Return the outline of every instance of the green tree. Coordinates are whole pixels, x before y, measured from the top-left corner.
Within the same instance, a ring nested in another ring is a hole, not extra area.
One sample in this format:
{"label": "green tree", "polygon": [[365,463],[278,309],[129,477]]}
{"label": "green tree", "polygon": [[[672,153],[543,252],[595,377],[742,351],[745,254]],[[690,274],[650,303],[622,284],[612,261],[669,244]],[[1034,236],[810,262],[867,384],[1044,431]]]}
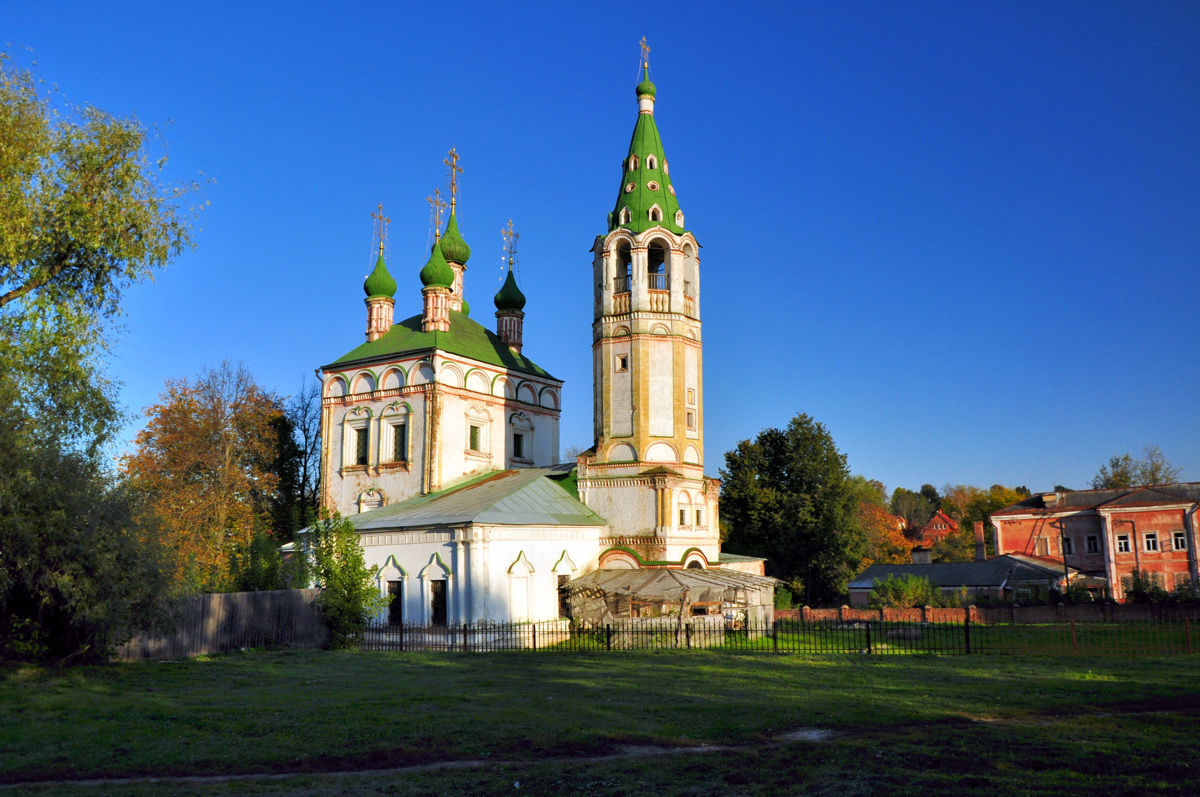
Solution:
{"label": "green tree", "polygon": [[961,562],[973,560],[975,555],[974,523],[981,520],[984,524],[986,549],[995,555],[995,529],[990,520],[990,514],[1019,502],[1028,497],[1028,491],[1021,488],[1011,488],[996,484],[985,491],[975,488],[963,488],[961,494],[970,496],[961,508],[962,512],[957,531],[934,544],[932,551],[933,562]]}
{"label": "green tree", "polygon": [[335,515],[318,521],[303,537],[301,547],[311,558],[314,583],[321,591],[318,604],[330,632],[330,646],[335,649],[352,648],[369,621],[386,605],[387,600],[381,593],[375,582],[374,573],[366,564],[358,533],[348,519]]}
{"label": "green tree", "polygon": [[844,593],[845,582],[863,559],[864,545],[853,514],[858,505],[848,482],[849,478],[844,455],[839,452],[826,428],[805,413],[792,418],[786,429],[764,429],[754,441],[744,440],[725,456],[726,467],[722,470],[721,514],[726,534],[726,549],[732,553],[766,557],[769,573],[785,580],[800,580],[806,600],[812,604],[830,600]]}
{"label": "green tree", "polygon": [[1130,454],[1113,455],[1107,463],[1103,464],[1091,482],[1093,489],[1105,489],[1157,484],[1166,484],[1178,481],[1183,469],[1175,467],[1170,463],[1157,445],[1149,445],[1143,448],[1143,458],[1135,458]]}
{"label": "green tree", "polygon": [[902,576],[889,575],[885,580],[875,579],[869,599],[869,603],[872,608],[917,608],[926,606],[937,607],[947,607],[959,605],[959,601],[952,595],[948,595],[926,578],[909,573]]}
{"label": "green tree", "polygon": [[935,511],[928,498],[920,492],[914,492],[898,486],[893,492],[891,500],[891,513],[903,518],[909,531],[914,530],[926,524],[932,517]]}

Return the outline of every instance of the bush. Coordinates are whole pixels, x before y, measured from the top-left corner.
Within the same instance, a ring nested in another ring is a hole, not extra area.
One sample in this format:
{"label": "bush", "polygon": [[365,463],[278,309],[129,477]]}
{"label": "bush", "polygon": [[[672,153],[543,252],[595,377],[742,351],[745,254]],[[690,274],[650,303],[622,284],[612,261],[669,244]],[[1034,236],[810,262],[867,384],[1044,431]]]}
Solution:
{"label": "bush", "polygon": [[1135,568],[1123,583],[1126,601],[1133,603],[1163,603],[1169,599],[1170,593],[1163,587],[1160,574]]}
{"label": "bush", "polygon": [[928,578],[909,574],[900,577],[890,576],[884,580],[875,579],[869,603],[872,608],[910,608],[927,606],[938,607],[959,606],[959,600],[956,596],[944,594],[940,588],[930,582]]}
{"label": "bush", "polygon": [[794,599],[792,591],[784,583],[779,583],[775,585],[774,596],[774,609],[785,610],[792,609],[794,605]]}
{"label": "bush", "polygon": [[367,567],[357,531],[349,521],[335,514],[316,523],[306,535],[302,545],[311,556],[315,585],[322,590],[317,603],[330,633],[329,647],[336,649],[352,648],[370,620],[386,605],[387,601],[376,585],[373,572]]}

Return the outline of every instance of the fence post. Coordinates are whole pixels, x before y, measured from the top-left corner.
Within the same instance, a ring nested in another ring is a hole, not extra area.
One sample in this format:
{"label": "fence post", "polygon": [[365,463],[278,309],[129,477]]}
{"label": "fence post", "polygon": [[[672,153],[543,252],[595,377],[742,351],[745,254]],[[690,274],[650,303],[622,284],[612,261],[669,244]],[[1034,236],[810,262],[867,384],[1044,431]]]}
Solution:
{"label": "fence post", "polygon": [[870,654],[872,653],[872,641],[871,630],[872,622],[868,620],[869,621],[865,621],[866,633],[867,653]]}
{"label": "fence post", "polygon": [[1071,617],[1070,623],[1072,648],[1072,654],[1076,656],[1078,652],[1077,648],[1076,627],[1075,618]]}
{"label": "fence post", "polygon": [[405,649],[405,626],[402,621],[399,627],[399,648],[402,653]]}
{"label": "fence post", "polygon": [[692,624],[688,623],[685,628],[687,647],[689,651],[692,647],[691,637],[692,629]]}
{"label": "fence post", "polygon": [[468,643],[468,624],[464,621],[462,630],[463,632],[463,649],[465,653],[469,650]]}
{"label": "fence post", "polygon": [[779,652],[778,636],[779,620],[773,620],[772,628],[773,650],[775,654]]}
{"label": "fence post", "polygon": [[606,650],[611,651],[611,641],[612,637],[611,628],[611,624],[606,624]]}
{"label": "fence post", "polygon": [[532,637],[532,649],[536,651],[537,649],[537,623],[531,625]]}
{"label": "fence post", "polygon": [[965,653],[970,656],[971,653],[971,643],[970,628],[971,624],[970,609],[968,608],[965,615],[964,622],[965,646]]}

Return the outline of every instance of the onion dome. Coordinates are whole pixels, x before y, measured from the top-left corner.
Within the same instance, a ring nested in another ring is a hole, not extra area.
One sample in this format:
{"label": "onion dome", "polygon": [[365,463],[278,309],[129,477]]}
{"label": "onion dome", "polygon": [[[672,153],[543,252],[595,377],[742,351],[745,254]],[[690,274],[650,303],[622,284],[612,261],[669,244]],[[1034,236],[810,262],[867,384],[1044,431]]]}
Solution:
{"label": "onion dome", "polygon": [[656,95],[656,85],[649,79],[648,72],[648,65],[644,65],[643,72],[643,80],[637,85],[636,90],[637,96],[647,95],[653,97]]}
{"label": "onion dome", "polygon": [[421,270],[420,279],[425,287],[450,288],[454,281],[454,274],[447,262],[442,252],[440,243],[435,243],[429,260]]}
{"label": "onion dome", "polygon": [[452,212],[449,218],[445,232],[441,237],[441,248],[446,261],[465,265],[470,257],[471,249],[460,234],[455,214]]}
{"label": "onion dome", "polygon": [[397,285],[394,279],[387,270],[382,252],[381,252],[373,270],[364,282],[363,288],[368,298],[392,298],[396,291]]}
{"label": "onion dome", "polygon": [[469,316],[470,310],[469,304],[465,298],[461,302],[461,310],[460,312],[464,315]]}
{"label": "onion dome", "polygon": [[507,276],[503,285],[494,298],[494,303],[498,311],[522,311],[526,303],[526,298],[518,287],[510,263]]}

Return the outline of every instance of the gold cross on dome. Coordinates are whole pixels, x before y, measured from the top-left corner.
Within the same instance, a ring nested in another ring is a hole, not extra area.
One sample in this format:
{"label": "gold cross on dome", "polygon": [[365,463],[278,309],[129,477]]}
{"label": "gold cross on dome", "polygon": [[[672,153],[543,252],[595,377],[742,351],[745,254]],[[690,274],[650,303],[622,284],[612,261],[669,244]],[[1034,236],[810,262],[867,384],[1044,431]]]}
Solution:
{"label": "gold cross on dome", "polygon": [[441,199],[442,195],[440,189],[435,187],[432,194],[425,199],[431,205],[431,214],[434,224],[435,236],[435,240],[440,240],[441,224],[441,214],[443,209],[447,207],[446,203]]}
{"label": "gold cross on dome", "polygon": [[379,250],[381,256],[383,254],[387,233],[387,226],[390,222],[390,218],[383,215],[381,202],[378,206],[378,211],[370,214],[375,221],[375,233],[379,241]]}
{"label": "gold cross on dome", "polygon": [[510,266],[515,262],[517,247],[517,241],[520,237],[519,233],[515,232],[512,219],[509,219],[507,226],[501,230],[502,235],[505,239],[504,250],[508,257],[508,262]]}
{"label": "gold cross on dome", "polygon": [[458,164],[459,156],[453,146],[449,151],[448,156],[443,162],[449,168],[449,179],[452,213],[456,201],[457,189],[457,175],[462,173],[463,169]]}
{"label": "gold cross on dome", "polygon": [[651,50],[648,44],[645,36],[643,36],[640,42],[642,66],[648,67],[648,55]]}

